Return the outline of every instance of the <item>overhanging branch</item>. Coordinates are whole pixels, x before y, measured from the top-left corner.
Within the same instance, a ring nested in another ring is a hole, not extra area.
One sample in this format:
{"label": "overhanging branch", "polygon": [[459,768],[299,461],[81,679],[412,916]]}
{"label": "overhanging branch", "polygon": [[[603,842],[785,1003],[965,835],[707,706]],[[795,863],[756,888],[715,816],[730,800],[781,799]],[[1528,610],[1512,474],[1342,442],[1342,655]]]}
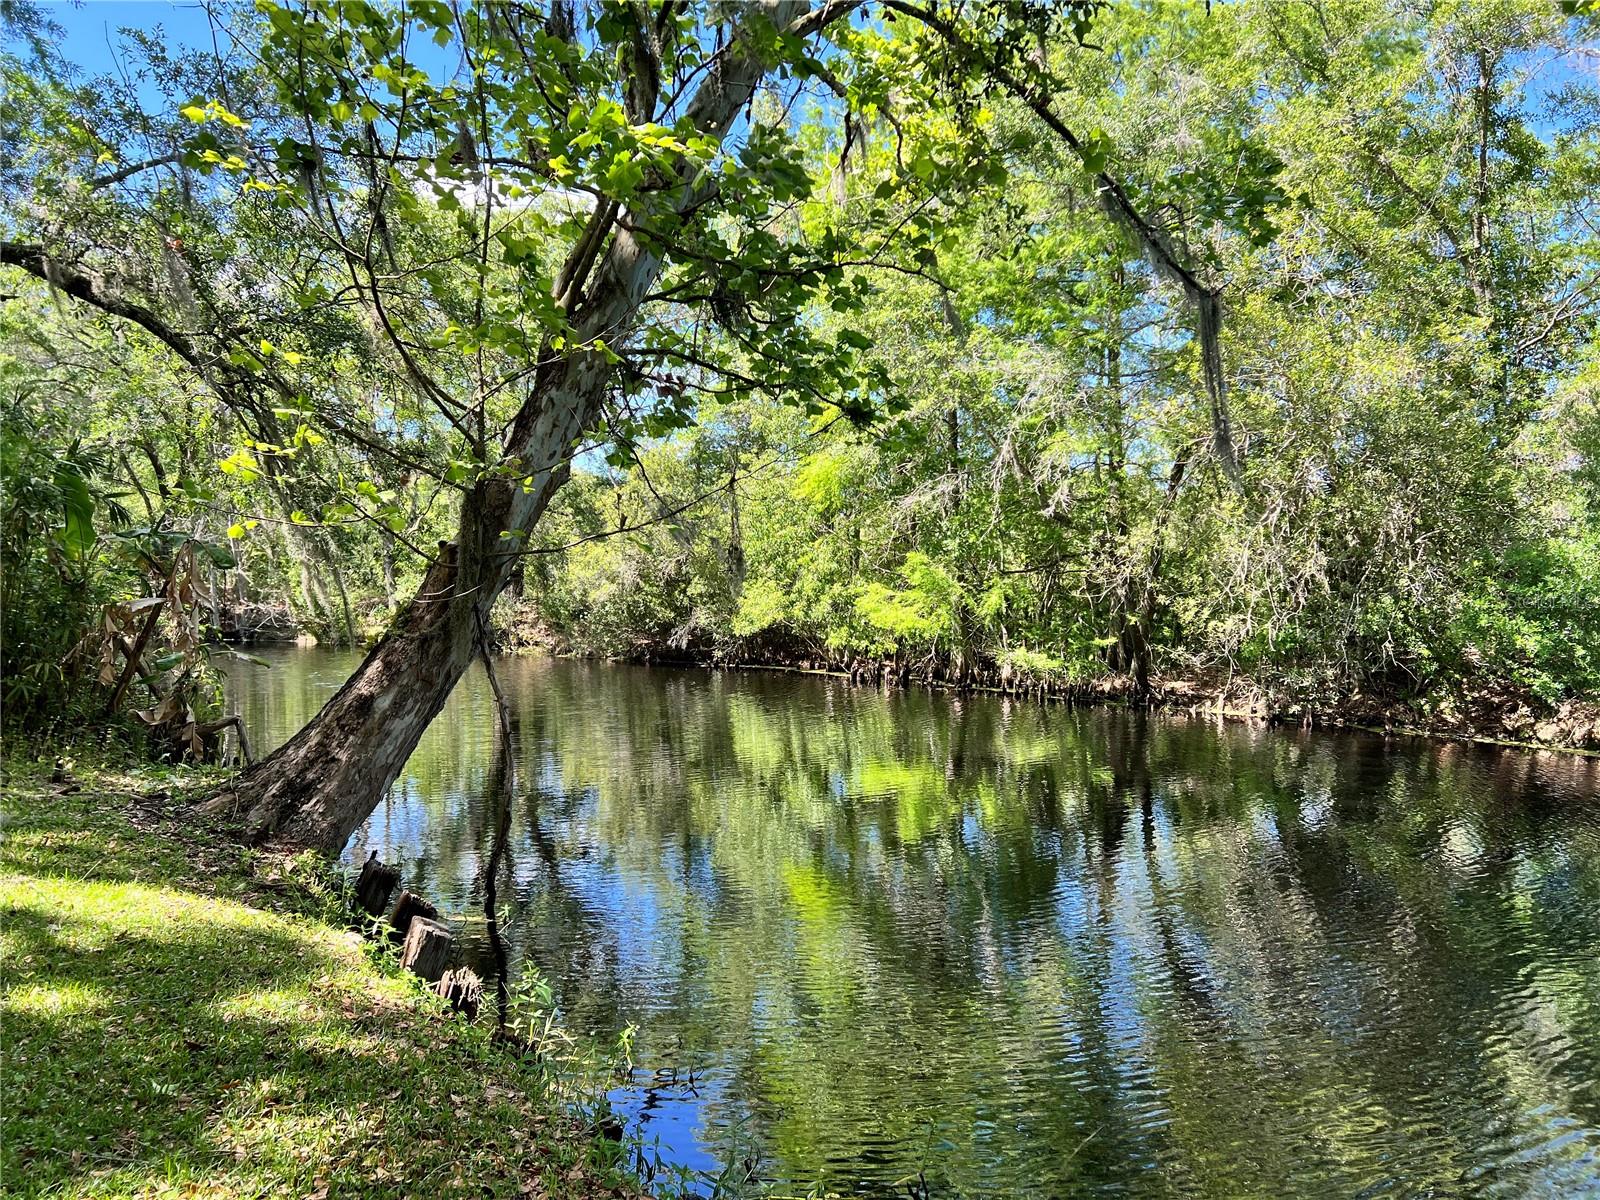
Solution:
{"label": "overhanging branch", "polygon": [[[1196,336],[1201,348],[1202,368],[1210,410],[1213,450],[1231,484],[1243,494],[1244,480],[1232,434],[1226,378],[1220,347],[1222,312],[1219,290],[1209,286],[1182,260],[1161,231],[1140,212],[1120,182],[1105,169],[1094,173],[1099,203],[1109,217],[1132,234],[1156,272],[1180,287],[1196,315]],[[902,0],[881,0],[883,7],[917,21],[941,37],[965,62],[986,72],[1031,109],[1073,152],[1085,158],[1085,145],[1053,109],[1050,96],[1034,84],[1024,80],[964,36],[957,26],[936,12]]]}

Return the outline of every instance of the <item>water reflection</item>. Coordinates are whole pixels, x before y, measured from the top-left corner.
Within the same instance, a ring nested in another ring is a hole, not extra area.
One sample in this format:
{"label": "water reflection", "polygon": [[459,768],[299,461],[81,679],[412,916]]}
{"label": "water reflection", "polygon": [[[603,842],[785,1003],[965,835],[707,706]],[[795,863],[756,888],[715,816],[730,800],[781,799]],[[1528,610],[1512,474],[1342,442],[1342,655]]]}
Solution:
{"label": "water reflection", "polygon": [[[555,985],[568,1025],[608,1035],[636,1023],[641,1083],[618,1100],[683,1163],[710,1168],[757,1139],[768,1173],[800,1184],[885,1193],[921,1171],[937,1194],[1352,1195],[1359,1193],[1569,1195],[1600,1189],[1600,776],[1594,760],[1327,734],[1302,734],[975,698],[869,692],[824,679],[643,669],[517,658],[498,669],[519,716],[511,835],[492,877],[494,707],[480,673],[460,688],[390,796],[351,842],[352,858],[376,849],[456,920],[487,959],[482,903],[495,877],[512,972],[531,959]],[[283,741],[344,678],[348,656],[300,651],[236,682],[235,699],[262,743]]]}

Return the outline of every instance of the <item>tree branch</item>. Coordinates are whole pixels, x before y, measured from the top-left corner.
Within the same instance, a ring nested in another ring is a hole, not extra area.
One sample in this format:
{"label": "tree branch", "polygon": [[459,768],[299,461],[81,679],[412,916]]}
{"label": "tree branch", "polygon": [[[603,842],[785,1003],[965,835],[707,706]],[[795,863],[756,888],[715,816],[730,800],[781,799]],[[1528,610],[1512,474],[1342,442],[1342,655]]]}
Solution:
{"label": "tree branch", "polygon": [[[1232,435],[1226,380],[1220,349],[1222,314],[1219,290],[1206,285],[1178,256],[1163,233],[1140,212],[1119,181],[1104,169],[1094,173],[1100,205],[1109,217],[1132,233],[1156,272],[1180,286],[1196,314],[1196,335],[1201,347],[1202,367],[1211,413],[1213,447],[1225,474],[1236,489],[1244,493],[1244,479]],[[954,23],[931,10],[903,0],[882,0],[883,7],[916,20],[943,38],[959,56],[997,80],[1041,119],[1076,155],[1086,156],[1083,143],[1053,109],[1050,95],[1034,83],[1021,79],[993,56],[966,39]]]}

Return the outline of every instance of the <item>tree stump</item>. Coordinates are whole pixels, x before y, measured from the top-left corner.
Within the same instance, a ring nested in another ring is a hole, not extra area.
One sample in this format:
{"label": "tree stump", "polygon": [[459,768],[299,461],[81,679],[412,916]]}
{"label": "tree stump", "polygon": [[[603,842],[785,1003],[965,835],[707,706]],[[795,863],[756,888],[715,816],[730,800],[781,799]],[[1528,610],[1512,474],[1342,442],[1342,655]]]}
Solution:
{"label": "tree stump", "polygon": [[402,892],[388,920],[392,928],[392,938],[403,942],[415,917],[435,919],[439,916],[437,909],[429,902],[409,890]]}
{"label": "tree stump", "polygon": [[482,991],[482,981],[471,968],[463,967],[445,972],[435,986],[435,992],[449,1003],[452,1010],[464,1013],[468,1021],[475,1020],[479,1011]]}
{"label": "tree stump", "polygon": [[401,966],[431,983],[437,983],[445,973],[453,946],[453,936],[447,927],[438,921],[422,916],[416,916],[410,923],[402,951]]}
{"label": "tree stump", "polygon": [[377,859],[377,851],[373,852],[362,868],[355,887],[358,903],[367,914],[374,917],[381,915],[394,888],[399,884],[400,872],[398,868],[385,865]]}

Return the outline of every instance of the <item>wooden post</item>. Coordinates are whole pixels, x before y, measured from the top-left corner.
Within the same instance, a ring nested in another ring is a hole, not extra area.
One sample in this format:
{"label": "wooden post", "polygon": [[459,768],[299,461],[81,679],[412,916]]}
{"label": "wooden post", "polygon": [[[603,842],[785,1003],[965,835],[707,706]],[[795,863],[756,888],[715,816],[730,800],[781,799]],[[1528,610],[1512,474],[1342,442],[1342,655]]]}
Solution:
{"label": "wooden post", "polygon": [[366,913],[375,917],[382,913],[394,888],[399,883],[400,873],[398,868],[385,865],[377,859],[377,852],[373,851],[361,870],[355,889],[358,902]]}
{"label": "wooden post", "polygon": [[418,916],[411,920],[401,955],[401,966],[428,981],[436,984],[444,974],[453,948],[453,936],[445,925],[428,917]]}
{"label": "wooden post", "polygon": [[482,990],[482,981],[471,968],[463,967],[445,972],[435,986],[435,992],[449,1003],[452,1010],[464,1013],[468,1021],[476,1020],[480,1005]]}
{"label": "wooden post", "polygon": [[435,919],[439,916],[437,909],[429,902],[408,890],[402,892],[389,918],[395,940],[403,941],[415,917]]}

